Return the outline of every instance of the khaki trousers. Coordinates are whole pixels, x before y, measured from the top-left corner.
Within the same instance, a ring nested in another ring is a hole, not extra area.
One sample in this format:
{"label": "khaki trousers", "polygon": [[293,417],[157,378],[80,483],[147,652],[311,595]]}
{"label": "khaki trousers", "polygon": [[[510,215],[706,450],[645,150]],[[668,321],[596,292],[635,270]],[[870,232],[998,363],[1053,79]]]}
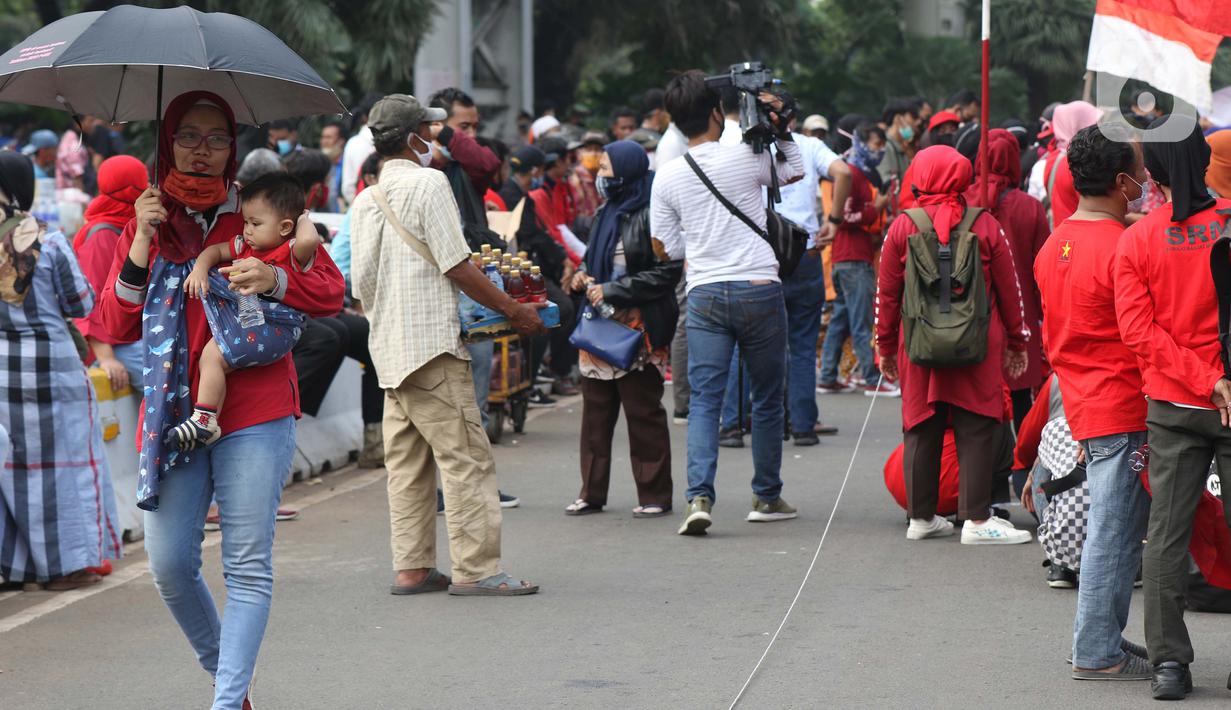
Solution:
{"label": "khaki trousers", "polygon": [[436,567],[436,469],[440,471],[454,583],[472,582],[498,573],[501,544],[501,513],[493,458],[476,403],[469,363],[449,354],[441,354],[409,375],[396,389],[387,389],[383,423],[391,530],[393,570]]}

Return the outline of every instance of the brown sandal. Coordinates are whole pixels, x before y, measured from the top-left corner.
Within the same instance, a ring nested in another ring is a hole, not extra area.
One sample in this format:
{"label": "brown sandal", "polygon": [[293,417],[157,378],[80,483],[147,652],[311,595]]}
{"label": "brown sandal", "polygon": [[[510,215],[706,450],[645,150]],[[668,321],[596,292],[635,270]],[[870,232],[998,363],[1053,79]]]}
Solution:
{"label": "brown sandal", "polygon": [[79,571],[53,579],[42,587],[47,591],[69,591],[93,585],[102,581],[102,576],[85,570],[79,570]]}

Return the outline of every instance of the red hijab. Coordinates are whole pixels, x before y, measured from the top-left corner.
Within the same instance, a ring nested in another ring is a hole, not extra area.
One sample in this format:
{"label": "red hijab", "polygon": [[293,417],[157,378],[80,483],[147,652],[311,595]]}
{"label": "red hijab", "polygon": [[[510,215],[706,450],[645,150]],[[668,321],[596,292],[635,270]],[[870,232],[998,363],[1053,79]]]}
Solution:
{"label": "red hijab", "polygon": [[996,205],[1001,194],[1005,191],[1021,185],[1021,158],[1020,145],[1012,133],[1004,129],[994,129],[989,131],[987,145],[980,147],[980,155],[975,167],[976,171],[975,194],[971,203],[978,206],[989,207],[983,204],[983,197],[981,193],[982,161],[982,152],[986,149],[988,153],[989,165],[989,181],[992,206]]}
{"label": "red hijab", "polygon": [[[195,178],[179,172],[174,166],[174,136],[185,115],[198,104],[205,103],[218,108],[225,116],[231,137],[236,137],[236,123],[232,109],[222,98],[210,92],[194,91],[179,95],[168,106],[164,114],[159,142],[160,160],[157,170],[158,182],[163,188],[163,202],[168,210],[168,219],[159,227],[158,242],[161,253],[174,263],[182,263],[198,255],[206,237],[194,219],[187,214],[185,205],[170,194],[174,190],[168,182],[181,184],[180,192],[194,191],[199,194],[216,190],[194,190],[193,181],[202,181],[202,186],[209,182],[209,178]],[[226,191],[231,187],[238,169],[235,145],[231,152],[221,177]],[[214,206],[224,204],[225,195]]]}
{"label": "red hijab", "polygon": [[74,250],[79,251],[90,228],[100,223],[115,225],[119,232],[135,215],[134,202],[149,185],[146,167],[138,158],[126,155],[116,155],[102,162],[97,173],[99,193],[90,203],[84,214],[84,224],[75,236],[73,244]]}
{"label": "red hijab", "polygon": [[918,192],[917,205],[921,207],[930,206],[937,207],[931,218],[940,242],[947,245],[953,227],[961,220],[965,209],[965,201],[962,194],[971,184],[973,171],[970,161],[952,147],[937,145],[921,150],[910,164],[913,172],[914,187]]}

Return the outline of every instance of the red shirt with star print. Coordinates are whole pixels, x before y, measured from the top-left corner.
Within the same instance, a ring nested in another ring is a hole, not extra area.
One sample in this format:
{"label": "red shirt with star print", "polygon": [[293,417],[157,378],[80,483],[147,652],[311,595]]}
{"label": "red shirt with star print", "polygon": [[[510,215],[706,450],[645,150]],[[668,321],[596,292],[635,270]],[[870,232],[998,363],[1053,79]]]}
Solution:
{"label": "red shirt with star print", "polygon": [[1118,221],[1110,219],[1091,221],[1068,219],[1055,228],[1036,258],[1034,268],[1043,307],[1043,345],[1048,359],[1059,378],[1067,419],[1076,440],[1144,430],[1147,403],[1142,391],[1142,377],[1135,354],[1121,340],[1117,320],[1113,277],[1117,244],[1126,227]]}

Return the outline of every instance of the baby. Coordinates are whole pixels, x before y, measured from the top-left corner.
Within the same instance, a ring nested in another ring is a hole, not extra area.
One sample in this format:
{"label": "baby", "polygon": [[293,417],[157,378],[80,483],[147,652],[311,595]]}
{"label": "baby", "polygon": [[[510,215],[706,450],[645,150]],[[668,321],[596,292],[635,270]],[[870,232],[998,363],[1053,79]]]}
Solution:
{"label": "baby", "polygon": [[[221,263],[251,257],[288,271],[301,271],[311,264],[321,238],[306,213],[304,189],[295,178],[285,173],[274,173],[262,177],[245,186],[240,194],[244,224],[243,233],[229,242],[209,246],[200,253],[183,287],[189,297],[203,299],[210,293],[210,270]],[[252,328],[245,341],[256,344],[257,357],[234,351],[224,336],[219,346],[219,326],[210,318],[213,336],[205,345],[199,361],[199,380],[194,411],[187,420],[167,431],[166,442],[183,451],[211,444],[221,436],[218,420],[226,394],[226,374],[237,368],[266,365],[281,359],[290,351],[298,337],[298,329]],[[216,298],[206,306],[207,315],[219,302],[237,309],[237,304]]]}

